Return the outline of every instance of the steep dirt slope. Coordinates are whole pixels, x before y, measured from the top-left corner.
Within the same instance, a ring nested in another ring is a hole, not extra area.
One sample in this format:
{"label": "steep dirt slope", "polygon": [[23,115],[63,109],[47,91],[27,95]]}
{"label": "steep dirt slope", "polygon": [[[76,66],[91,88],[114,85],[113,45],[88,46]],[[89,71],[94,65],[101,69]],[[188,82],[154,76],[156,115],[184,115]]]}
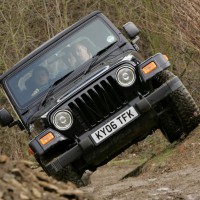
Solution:
{"label": "steep dirt slope", "polygon": [[[140,160],[135,153],[133,156],[121,157],[98,169],[91,177],[91,184],[86,187],[82,188],[85,191],[93,193],[98,200],[106,200],[110,199],[117,200],[135,199],[140,200],[157,200],[155,199],[163,200],[167,199],[194,200],[200,200],[200,127],[198,127],[182,142],[175,144],[168,144],[161,150],[144,162],[142,162],[142,156]],[[144,147],[143,143],[140,144]]]}
{"label": "steep dirt slope", "polygon": [[93,173],[90,178],[91,182],[88,186],[77,189],[73,184],[69,183],[65,184],[54,180],[42,172],[40,168],[33,169],[33,163],[29,161],[10,161],[7,156],[1,155],[0,158],[0,200],[28,200],[37,199],[52,200],[71,199],[88,200],[92,199],[103,200],[136,200],[154,200],[158,199],[195,200],[200,200],[200,125],[183,141],[175,144],[170,144],[166,142],[161,133],[157,132],[145,140],[138,144],[137,148],[130,149]]}

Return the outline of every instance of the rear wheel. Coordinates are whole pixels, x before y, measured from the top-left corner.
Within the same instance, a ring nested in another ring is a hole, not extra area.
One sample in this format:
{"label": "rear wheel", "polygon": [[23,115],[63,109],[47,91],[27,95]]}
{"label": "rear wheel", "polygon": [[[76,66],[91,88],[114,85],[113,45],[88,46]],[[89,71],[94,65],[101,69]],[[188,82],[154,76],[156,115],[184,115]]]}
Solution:
{"label": "rear wheel", "polygon": [[[181,86],[180,88],[175,91],[171,94],[163,101],[162,106],[165,108],[170,108],[164,114],[160,116],[160,128],[164,135],[168,140],[171,143],[181,138],[183,135],[186,136],[196,127],[197,127],[199,122],[200,122],[200,112],[194,100],[188,91],[184,86]],[[175,76],[172,72],[166,70],[157,75],[154,80],[157,87],[161,85]]]}

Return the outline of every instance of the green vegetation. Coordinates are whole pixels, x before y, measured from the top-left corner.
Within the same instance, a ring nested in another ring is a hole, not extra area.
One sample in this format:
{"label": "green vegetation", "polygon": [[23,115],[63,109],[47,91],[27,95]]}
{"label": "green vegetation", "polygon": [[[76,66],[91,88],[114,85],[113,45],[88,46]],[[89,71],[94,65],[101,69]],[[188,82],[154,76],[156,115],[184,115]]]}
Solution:
{"label": "green vegetation", "polygon": [[169,146],[162,152],[156,156],[153,160],[156,164],[157,165],[162,165],[162,164],[167,162],[168,158],[169,160],[171,156],[172,156],[174,148],[174,145],[171,145]]}
{"label": "green vegetation", "polygon": [[[97,1],[87,0],[82,1],[72,0],[6,0],[1,0],[0,5],[0,73],[8,69],[33,50],[47,40],[62,30],[66,28],[84,16],[95,10],[100,10],[122,31],[122,25],[128,21],[132,21],[138,26],[141,31],[139,44],[142,55],[146,58],[157,52],[162,52],[168,56],[172,64],[171,70],[180,77],[195,99],[198,105],[200,105],[200,86],[199,82],[200,78],[200,45],[199,41],[200,37],[200,5],[199,0],[193,0],[189,1],[181,0],[173,0],[169,1],[157,0],[95,0]],[[6,153],[13,158],[20,158],[27,157],[27,153],[25,153],[27,136],[14,128],[12,129],[1,129],[0,142],[0,154]],[[2,98],[2,93],[0,93],[0,103],[2,108],[6,103],[5,98]]]}

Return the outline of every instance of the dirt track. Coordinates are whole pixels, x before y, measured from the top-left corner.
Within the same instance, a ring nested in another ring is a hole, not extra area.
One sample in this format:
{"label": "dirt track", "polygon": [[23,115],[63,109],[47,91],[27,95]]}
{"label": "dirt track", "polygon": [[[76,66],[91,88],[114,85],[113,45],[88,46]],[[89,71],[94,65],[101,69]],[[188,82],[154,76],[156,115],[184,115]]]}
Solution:
{"label": "dirt track", "polygon": [[108,200],[109,199],[123,200],[138,199],[144,200],[145,199],[177,199],[200,200],[200,166],[193,167],[191,166],[184,169],[171,172],[167,173],[167,172],[162,173],[159,175],[149,174],[141,175],[135,178],[131,177],[123,180],[120,180],[126,173],[129,169],[131,172],[131,167],[129,166],[118,167],[109,167],[107,166],[100,169],[92,175],[92,184],[82,189],[94,194],[95,198],[99,200],[102,199]]}
{"label": "dirt track", "polygon": [[163,200],[167,199],[186,200],[200,200],[200,126],[195,131],[190,134],[190,136],[180,143],[172,147],[169,145],[161,152],[151,158],[142,165],[138,165],[134,163],[129,159],[123,159],[108,163],[108,164],[98,169],[91,177],[91,184],[86,187],[82,188],[82,190],[92,193],[97,200],[106,200],[110,199],[115,200],[128,200],[132,199],[143,200],[157,200],[155,199]]}
{"label": "dirt track", "polygon": [[28,200],[37,199],[46,200],[71,199],[88,200],[92,199],[101,200],[158,200],[166,200],[170,199],[183,200],[200,200],[200,125],[182,142],[175,144],[170,144],[165,141],[161,133],[156,133],[146,139],[136,146],[137,148],[129,149],[108,164],[101,167],[90,176],[91,182],[88,186],[77,189],[73,184],[69,183],[65,184],[54,180],[42,172],[40,168],[33,169],[33,162],[27,161],[10,161],[7,156],[0,155],[0,200]]}

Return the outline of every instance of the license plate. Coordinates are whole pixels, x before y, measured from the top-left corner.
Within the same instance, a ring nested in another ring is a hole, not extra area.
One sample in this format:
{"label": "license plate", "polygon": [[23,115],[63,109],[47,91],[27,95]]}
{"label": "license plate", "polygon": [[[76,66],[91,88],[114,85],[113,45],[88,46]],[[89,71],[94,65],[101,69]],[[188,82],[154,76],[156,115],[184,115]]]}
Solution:
{"label": "license plate", "polygon": [[110,136],[114,133],[119,129],[126,125],[127,124],[131,121],[133,121],[138,115],[138,114],[134,108],[135,107],[130,107],[130,108],[126,110],[122,113],[116,117],[112,120],[107,123],[103,126],[93,133],[92,132],[91,136],[95,142],[97,144],[101,143],[104,140]]}

